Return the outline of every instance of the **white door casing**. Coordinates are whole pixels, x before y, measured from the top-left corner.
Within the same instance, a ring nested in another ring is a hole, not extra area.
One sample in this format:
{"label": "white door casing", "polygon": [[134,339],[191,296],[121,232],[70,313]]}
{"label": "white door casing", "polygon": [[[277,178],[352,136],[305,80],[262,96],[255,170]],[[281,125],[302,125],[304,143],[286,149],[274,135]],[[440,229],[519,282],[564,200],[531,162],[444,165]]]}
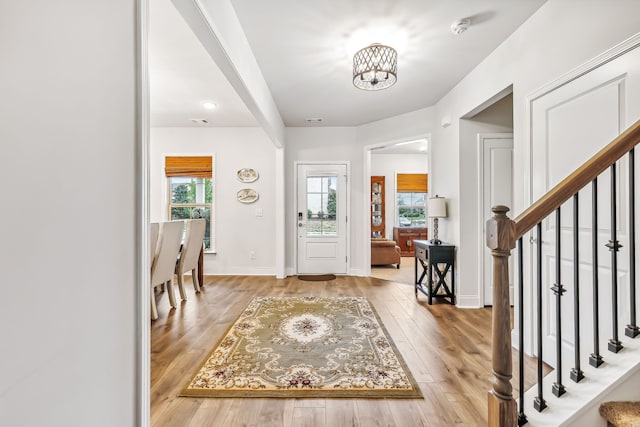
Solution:
{"label": "white door casing", "polygon": [[[296,168],[297,196],[295,222],[297,240],[297,274],[347,274],[348,225],[347,182],[347,164],[319,164],[297,163]],[[331,206],[335,205],[335,213]]]}
{"label": "white door casing", "polygon": [[[531,107],[531,192],[533,201],[538,199],[638,119],[639,102],[633,94],[640,86],[640,49],[636,49],[532,101]],[[580,335],[582,353],[588,355],[593,349],[592,332],[593,328],[592,263],[592,187],[588,186],[579,192],[579,214],[578,227],[579,247]],[[552,366],[556,366],[556,297],[551,288],[556,282],[556,222],[554,213],[542,222],[542,239],[535,234],[535,228],[529,234],[533,242],[530,252],[535,253],[535,245],[542,244],[543,348],[543,360]],[[571,350],[574,345],[574,299],[575,295],[573,253],[573,200],[568,200],[561,208],[560,240],[561,244],[560,282],[566,291],[561,299],[561,321],[562,345]],[[605,245],[610,238],[611,173],[607,171],[598,178],[598,253],[599,305],[609,314],[611,305],[611,255]],[[617,161],[617,239],[624,245],[628,242],[627,193],[627,158]],[[619,314],[624,318],[628,297],[628,256],[620,252],[617,266]],[[600,314],[600,351],[606,350],[606,343],[612,335],[612,317]],[[532,303],[535,305],[536,261],[533,257],[531,268]]]}
{"label": "white door casing", "polygon": [[[484,306],[492,305],[493,287],[493,258],[486,246],[486,221],[492,216],[491,207],[498,205],[504,205],[513,209],[513,135],[509,133],[502,133],[498,134],[478,134],[478,193],[479,197],[478,204],[481,234],[479,243],[480,273],[483,282]],[[514,274],[512,257],[510,257],[509,277],[511,302],[513,303],[513,274]]]}

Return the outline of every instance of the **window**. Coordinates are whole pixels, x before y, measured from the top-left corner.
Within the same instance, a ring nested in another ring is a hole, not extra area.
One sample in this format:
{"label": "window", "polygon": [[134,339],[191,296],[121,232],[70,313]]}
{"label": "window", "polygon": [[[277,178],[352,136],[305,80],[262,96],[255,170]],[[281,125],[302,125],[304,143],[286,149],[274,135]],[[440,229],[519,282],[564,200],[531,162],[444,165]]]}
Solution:
{"label": "window", "polygon": [[426,227],[426,193],[397,193],[398,217],[400,227]]}
{"label": "window", "polygon": [[396,202],[397,210],[398,226],[403,227],[426,227],[426,218],[427,182],[427,174],[397,174],[396,187],[397,195]]}
{"label": "window", "polygon": [[170,220],[205,219],[206,223],[204,242],[206,250],[213,248],[212,221],[213,201],[212,156],[187,157],[167,156],[165,163],[165,169],[168,180],[168,216]]}
{"label": "window", "polygon": [[337,176],[309,176],[307,179],[307,236],[334,236],[337,234],[336,211],[336,196]]}

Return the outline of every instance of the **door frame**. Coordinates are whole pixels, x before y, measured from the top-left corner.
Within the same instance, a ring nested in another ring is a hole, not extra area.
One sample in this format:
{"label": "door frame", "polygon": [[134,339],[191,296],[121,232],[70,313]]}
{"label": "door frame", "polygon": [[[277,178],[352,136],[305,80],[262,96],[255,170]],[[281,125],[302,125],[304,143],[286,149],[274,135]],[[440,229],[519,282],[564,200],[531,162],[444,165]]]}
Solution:
{"label": "door frame", "polygon": [[[514,147],[513,133],[504,132],[506,133],[479,133],[477,136],[477,165],[478,177],[477,175],[478,189],[477,208],[479,213],[478,218],[478,228],[479,232],[478,247],[478,256],[479,276],[483,281],[481,292],[481,305],[486,306],[485,293],[485,285],[484,278],[485,273],[484,254],[487,249],[484,228],[483,213],[485,197],[484,190],[484,158],[485,140],[492,139],[510,139],[512,142],[512,156]],[[513,206],[509,206],[509,207],[513,213]],[[513,175],[512,173],[512,190],[513,188]],[[513,157],[512,159],[512,171],[513,169]],[[512,203],[514,198],[512,193]]]}
{"label": "door frame", "polygon": [[431,143],[432,138],[431,133],[424,133],[378,143],[363,146],[363,188],[363,196],[362,200],[363,212],[364,217],[362,221],[363,226],[362,235],[362,245],[364,256],[363,274],[366,278],[371,276],[371,232],[370,215],[371,203],[370,199],[371,195],[371,156],[372,150],[392,146],[404,142],[420,139],[425,139],[427,147],[427,173],[429,176],[429,188],[432,188],[431,167],[432,156],[431,151],[432,148]]}
{"label": "door frame", "polygon": [[347,258],[346,265],[346,274],[350,274],[351,270],[350,236],[351,232],[351,203],[350,199],[351,191],[351,182],[350,178],[351,172],[351,164],[349,160],[339,161],[310,161],[296,160],[294,163],[294,191],[295,197],[294,202],[291,207],[291,214],[292,222],[290,226],[294,237],[294,274],[298,274],[298,239],[297,235],[298,231],[297,219],[298,197],[298,165],[338,165],[346,167],[346,181],[345,185],[346,197],[345,215],[347,216],[345,235],[346,243],[346,254]]}

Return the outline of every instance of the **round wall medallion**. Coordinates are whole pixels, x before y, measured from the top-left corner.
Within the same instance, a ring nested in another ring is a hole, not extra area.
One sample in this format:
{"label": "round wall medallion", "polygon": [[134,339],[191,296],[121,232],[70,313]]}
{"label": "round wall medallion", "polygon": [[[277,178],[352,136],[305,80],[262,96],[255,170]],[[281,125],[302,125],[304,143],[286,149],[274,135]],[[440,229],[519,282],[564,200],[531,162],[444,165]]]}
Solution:
{"label": "round wall medallion", "polygon": [[255,190],[251,189],[242,189],[238,191],[236,196],[238,201],[242,203],[252,203],[258,200],[259,196],[259,195]]}
{"label": "round wall medallion", "polygon": [[258,179],[259,175],[257,171],[251,168],[244,168],[237,171],[237,177],[239,181],[246,183],[250,183],[255,181]]}

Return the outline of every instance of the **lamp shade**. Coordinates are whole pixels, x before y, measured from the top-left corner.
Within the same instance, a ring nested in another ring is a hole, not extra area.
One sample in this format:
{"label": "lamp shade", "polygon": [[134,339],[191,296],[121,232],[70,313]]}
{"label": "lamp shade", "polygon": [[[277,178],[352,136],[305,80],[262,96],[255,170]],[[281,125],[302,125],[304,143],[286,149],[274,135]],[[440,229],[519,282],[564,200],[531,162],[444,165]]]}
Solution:
{"label": "lamp shade", "polygon": [[428,216],[431,218],[447,218],[446,205],[446,200],[444,197],[440,197],[436,196],[436,197],[428,199],[427,206]]}

